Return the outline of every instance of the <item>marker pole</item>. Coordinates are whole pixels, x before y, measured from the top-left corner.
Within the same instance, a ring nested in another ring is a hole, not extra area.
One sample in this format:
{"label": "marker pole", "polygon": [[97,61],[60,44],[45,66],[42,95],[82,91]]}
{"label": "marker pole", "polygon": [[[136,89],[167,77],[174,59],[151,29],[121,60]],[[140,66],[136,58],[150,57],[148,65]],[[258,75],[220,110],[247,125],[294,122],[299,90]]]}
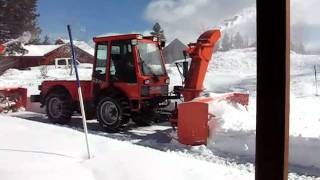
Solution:
{"label": "marker pole", "polygon": [[82,93],[81,86],[78,73],[77,65],[76,61],[76,57],[74,48],[73,43],[71,30],[70,25],[67,25],[68,32],[70,41],[70,46],[72,54],[72,58],[73,66],[75,71],[76,77],[76,84],[78,91],[80,106],[82,118],[83,128],[84,128],[85,138],[86,142],[87,150],[88,159],[92,158],[91,157],[89,145],[88,138],[88,133],[86,119],[84,108],[83,98]]}

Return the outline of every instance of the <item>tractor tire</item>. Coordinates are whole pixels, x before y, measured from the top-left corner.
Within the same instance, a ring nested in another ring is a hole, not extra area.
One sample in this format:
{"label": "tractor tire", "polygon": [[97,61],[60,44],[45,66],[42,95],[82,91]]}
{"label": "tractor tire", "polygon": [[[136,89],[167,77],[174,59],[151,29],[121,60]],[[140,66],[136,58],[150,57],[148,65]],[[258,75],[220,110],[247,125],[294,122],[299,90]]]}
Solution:
{"label": "tractor tire", "polygon": [[46,99],[46,112],[50,121],[53,123],[61,124],[65,124],[69,122],[70,121],[73,114],[73,106],[70,99],[70,96],[65,93],[61,92],[54,92],[50,94],[49,94],[47,98]]}
{"label": "tractor tire", "polygon": [[96,111],[97,119],[99,123],[107,132],[114,133],[119,131],[121,126],[123,125],[127,118],[127,116],[124,112],[125,110],[121,103],[119,99],[111,97],[105,97],[101,98],[97,106]]}
{"label": "tractor tire", "polygon": [[131,108],[129,102],[127,98],[123,97],[120,95],[116,96],[118,97],[121,107],[123,111],[121,112],[123,112],[122,121],[122,125],[128,124],[130,120],[131,112]]}

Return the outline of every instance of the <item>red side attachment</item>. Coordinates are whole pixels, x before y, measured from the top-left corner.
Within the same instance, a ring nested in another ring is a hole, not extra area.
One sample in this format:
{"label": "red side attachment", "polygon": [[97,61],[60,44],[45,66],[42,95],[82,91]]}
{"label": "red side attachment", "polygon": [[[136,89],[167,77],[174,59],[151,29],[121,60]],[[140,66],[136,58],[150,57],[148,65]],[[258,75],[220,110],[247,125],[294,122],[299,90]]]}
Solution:
{"label": "red side attachment", "polygon": [[27,104],[27,90],[26,88],[12,87],[8,87],[6,88],[0,88],[0,112],[3,112],[16,111],[21,108],[25,108]]}
{"label": "red side attachment", "polygon": [[5,46],[4,46],[0,44],[0,54],[3,54],[5,49]]}

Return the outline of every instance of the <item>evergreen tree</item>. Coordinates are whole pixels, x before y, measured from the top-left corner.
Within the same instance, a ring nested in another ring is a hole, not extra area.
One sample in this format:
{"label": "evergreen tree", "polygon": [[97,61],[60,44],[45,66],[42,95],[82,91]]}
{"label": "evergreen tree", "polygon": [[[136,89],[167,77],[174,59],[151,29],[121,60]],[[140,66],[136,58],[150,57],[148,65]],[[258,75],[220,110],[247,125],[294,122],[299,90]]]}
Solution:
{"label": "evergreen tree", "polygon": [[42,43],[44,45],[50,45],[51,44],[50,39],[48,35],[45,35],[44,39]]}
{"label": "evergreen tree", "polygon": [[160,39],[160,41],[166,41],[166,39],[164,33],[164,29],[163,31],[159,23],[157,22],[156,22],[152,29],[154,30],[150,33],[150,34],[154,36],[158,36]]}
{"label": "evergreen tree", "polygon": [[244,47],[244,41],[240,33],[238,32],[237,32],[234,38],[234,43],[233,41],[234,47],[235,48],[239,49]]}
{"label": "evergreen tree", "polygon": [[[24,32],[29,31],[32,35],[30,43],[39,43],[40,38],[39,37],[41,31],[37,23],[37,17],[40,15],[36,13],[37,4],[37,0],[0,0],[0,42],[6,42],[11,39],[15,39],[22,35]],[[20,45],[18,43],[7,49],[14,50],[19,50]]]}
{"label": "evergreen tree", "polygon": [[231,49],[232,47],[232,46],[229,34],[226,32],[225,32],[222,39],[221,43],[221,47],[223,51],[227,51]]}
{"label": "evergreen tree", "polygon": [[306,50],[304,45],[301,41],[298,45],[298,50],[300,54],[306,54]]}
{"label": "evergreen tree", "polygon": [[248,48],[249,46],[249,37],[247,36],[245,36],[244,41],[244,47],[242,48]]}

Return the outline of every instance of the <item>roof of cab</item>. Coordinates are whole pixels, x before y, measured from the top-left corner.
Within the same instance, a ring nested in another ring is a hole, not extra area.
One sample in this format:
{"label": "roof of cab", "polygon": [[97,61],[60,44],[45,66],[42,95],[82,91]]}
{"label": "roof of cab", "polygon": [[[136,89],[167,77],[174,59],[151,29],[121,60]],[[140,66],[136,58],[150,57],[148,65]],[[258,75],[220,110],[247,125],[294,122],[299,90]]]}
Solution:
{"label": "roof of cab", "polygon": [[98,42],[103,42],[113,40],[117,39],[115,40],[131,39],[135,39],[139,37],[137,36],[143,36],[140,34],[120,34],[122,35],[117,35],[105,36],[101,35],[103,36],[98,36],[93,38],[93,41],[97,43]]}

